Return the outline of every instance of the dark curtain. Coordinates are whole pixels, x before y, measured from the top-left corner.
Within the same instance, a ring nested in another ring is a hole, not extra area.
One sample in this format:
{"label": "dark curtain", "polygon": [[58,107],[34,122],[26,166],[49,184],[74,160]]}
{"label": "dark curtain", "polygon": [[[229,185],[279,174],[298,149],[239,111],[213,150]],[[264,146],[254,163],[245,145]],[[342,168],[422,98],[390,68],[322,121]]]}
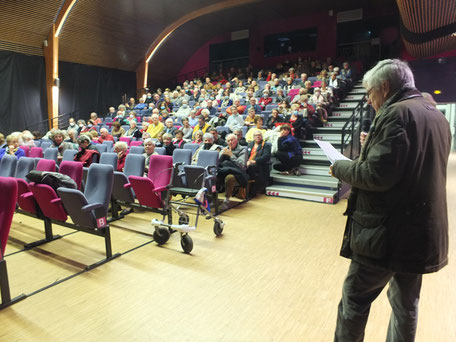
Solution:
{"label": "dark curtain", "polygon": [[46,79],[45,70],[44,57],[40,56],[30,56],[8,51],[0,51],[0,132],[6,135],[14,131],[21,131],[33,124],[47,119]]}
{"label": "dark curtain", "polygon": [[73,113],[74,118],[88,119],[91,112],[96,112],[99,117],[103,117],[111,106],[117,108],[125,94],[129,97],[136,97],[136,73],[118,70],[72,63],[66,62],[59,62],[60,91],[59,112],[61,114]]}

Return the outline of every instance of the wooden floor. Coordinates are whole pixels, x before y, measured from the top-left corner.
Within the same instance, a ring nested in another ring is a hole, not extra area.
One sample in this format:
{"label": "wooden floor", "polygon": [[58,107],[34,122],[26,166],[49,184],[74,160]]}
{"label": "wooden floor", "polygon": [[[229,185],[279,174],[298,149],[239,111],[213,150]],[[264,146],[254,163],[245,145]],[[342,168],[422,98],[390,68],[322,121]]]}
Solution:
{"label": "wooden floor", "polygon": [[[330,205],[262,196],[221,215],[226,223],[223,237],[215,238],[211,221],[202,220],[192,235],[195,246],[191,256],[182,253],[178,236],[174,234],[164,248],[149,243],[97,268],[33,295],[0,312],[0,341],[224,341],[228,342],[265,341],[332,341],[335,324],[336,310],[349,261],[338,256],[345,219],[342,215],[346,202]],[[84,267],[102,258],[104,254],[104,240],[98,237],[77,232],[37,248],[6,256],[13,295],[32,293],[47,285],[81,271]],[[456,223],[456,154],[450,159],[448,186],[450,229],[450,263],[441,272],[424,276],[417,341],[456,341],[456,237],[454,228]],[[115,252],[124,252],[151,241],[150,219],[158,216],[148,213],[136,213],[112,224],[113,248]],[[30,242],[43,237],[42,222],[16,213],[6,254],[21,250],[23,242]],[[390,310],[384,291],[372,307],[365,341],[384,341]],[[65,235],[74,231],[59,227],[55,232]]]}

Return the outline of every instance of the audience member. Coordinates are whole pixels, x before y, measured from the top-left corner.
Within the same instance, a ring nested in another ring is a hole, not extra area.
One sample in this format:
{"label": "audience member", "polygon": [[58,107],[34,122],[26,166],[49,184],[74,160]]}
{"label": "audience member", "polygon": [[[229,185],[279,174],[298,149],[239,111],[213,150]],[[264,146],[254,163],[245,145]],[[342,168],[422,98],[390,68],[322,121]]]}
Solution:
{"label": "audience member", "polygon": [[117,122],[113,122],[112,127],[111,135],[115,138],[119,138],[125,135],[125,131],[123,127],[122,129],[120,122],[116,121]]}
{"label": "audience member", "polygon": [[247,167],[247,173],[251,179],[255,180],[255,192],[264,192],[267,182],[269,178],[269,165],[271,157],[271,151],[272,147],[270,143],[263,141],[263,134],[259,129],[253,133],[254,140],[249,143],[247,151],[248,160],[246,165]]}
{"label": "audience member", "polygon": [[299,140],[292,136],[291,131],[291,127],[287,124],[280,126],[280,136],[278,140],[278,150],[275,155],[279,162],[273,165],[273,168],[279,171],[285,175],[295,174],[296,175],[300,175],[299,166],[302,162],[302,148],[300,144]]}
{"label": "audience member", "polygon": [[86,135],[81,135],[77,140],[77,142],[79,146],[79,150],[75,155],[73,160],[78,161],[82,163],[84,167],[89,167],[94,161],[95,156],[96,156],[98,162],[100,154],[93,145],[90,137]]}
{"label": "audience member", "polygon": [[113,152],[117,153],[117,171],[118,171],[122,172],[124,168],[127,154],[128,146],[126,142],[122,141],[119,141],[114,144],[114,148]]}

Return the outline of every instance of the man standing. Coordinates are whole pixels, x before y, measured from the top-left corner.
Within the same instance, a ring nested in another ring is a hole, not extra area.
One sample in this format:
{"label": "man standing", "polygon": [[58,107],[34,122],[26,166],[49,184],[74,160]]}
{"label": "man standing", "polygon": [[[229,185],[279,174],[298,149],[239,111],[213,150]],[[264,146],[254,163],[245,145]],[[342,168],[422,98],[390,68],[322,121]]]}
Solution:
{"label": "man standing", "polygon": [[368,101],[377,113],[362,148],[360,157],[354,161],[336,161],[330,169],[333,176],[352,185],[346,213],[348,217],[340,255],[352,259],[343,288],[342,298],[339,305],[335,341],[362,341],[371,304],[389,281],[388,296],[392,310],[386,341],[414,341],[416,331],[422,274],[438,271],[448,263],[448,227],[446,193],[446,171],[451,142],[450,127],[444,116],[424,99],[415,87],[413,74],[407,64],[399,60],[383,60],[364,75],[363,84],[367,91]]}

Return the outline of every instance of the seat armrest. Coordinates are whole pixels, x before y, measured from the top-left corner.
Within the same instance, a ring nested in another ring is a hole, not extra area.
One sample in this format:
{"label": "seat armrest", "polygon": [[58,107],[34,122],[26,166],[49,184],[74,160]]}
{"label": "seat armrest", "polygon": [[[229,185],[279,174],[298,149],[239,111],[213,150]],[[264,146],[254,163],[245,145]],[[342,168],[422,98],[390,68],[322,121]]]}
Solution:
{"label": "seat armrest", "polygon": [[99,208],[103,207],[103,203],[99,202],[95,202],[95,203],[88,204],[82,207],[81,210],[81,211],[86,212]]}
{"label": "seat armrest", "polygon": [[30,191],[28,192],[26,192],[20,195],[20,197],[25,199],[28,198],[33,197],[33,193]]}
{"label": "seat armrest", "polygon": [[61,203],[62,202],[61,198],[57,198],[52,200],[51,199],[50,203],[53,204]]}
{"label": "seat armrest", "polygon": [[168,186],[161,186],[163,187],[158,187],[153,190],[155,192],[161,192],[167,190],[168,190]]}
{"label": "seat armrest", "polygon": [[122,186],[126,189],[132,188],[132,187],[131,183],[127,183]]}

